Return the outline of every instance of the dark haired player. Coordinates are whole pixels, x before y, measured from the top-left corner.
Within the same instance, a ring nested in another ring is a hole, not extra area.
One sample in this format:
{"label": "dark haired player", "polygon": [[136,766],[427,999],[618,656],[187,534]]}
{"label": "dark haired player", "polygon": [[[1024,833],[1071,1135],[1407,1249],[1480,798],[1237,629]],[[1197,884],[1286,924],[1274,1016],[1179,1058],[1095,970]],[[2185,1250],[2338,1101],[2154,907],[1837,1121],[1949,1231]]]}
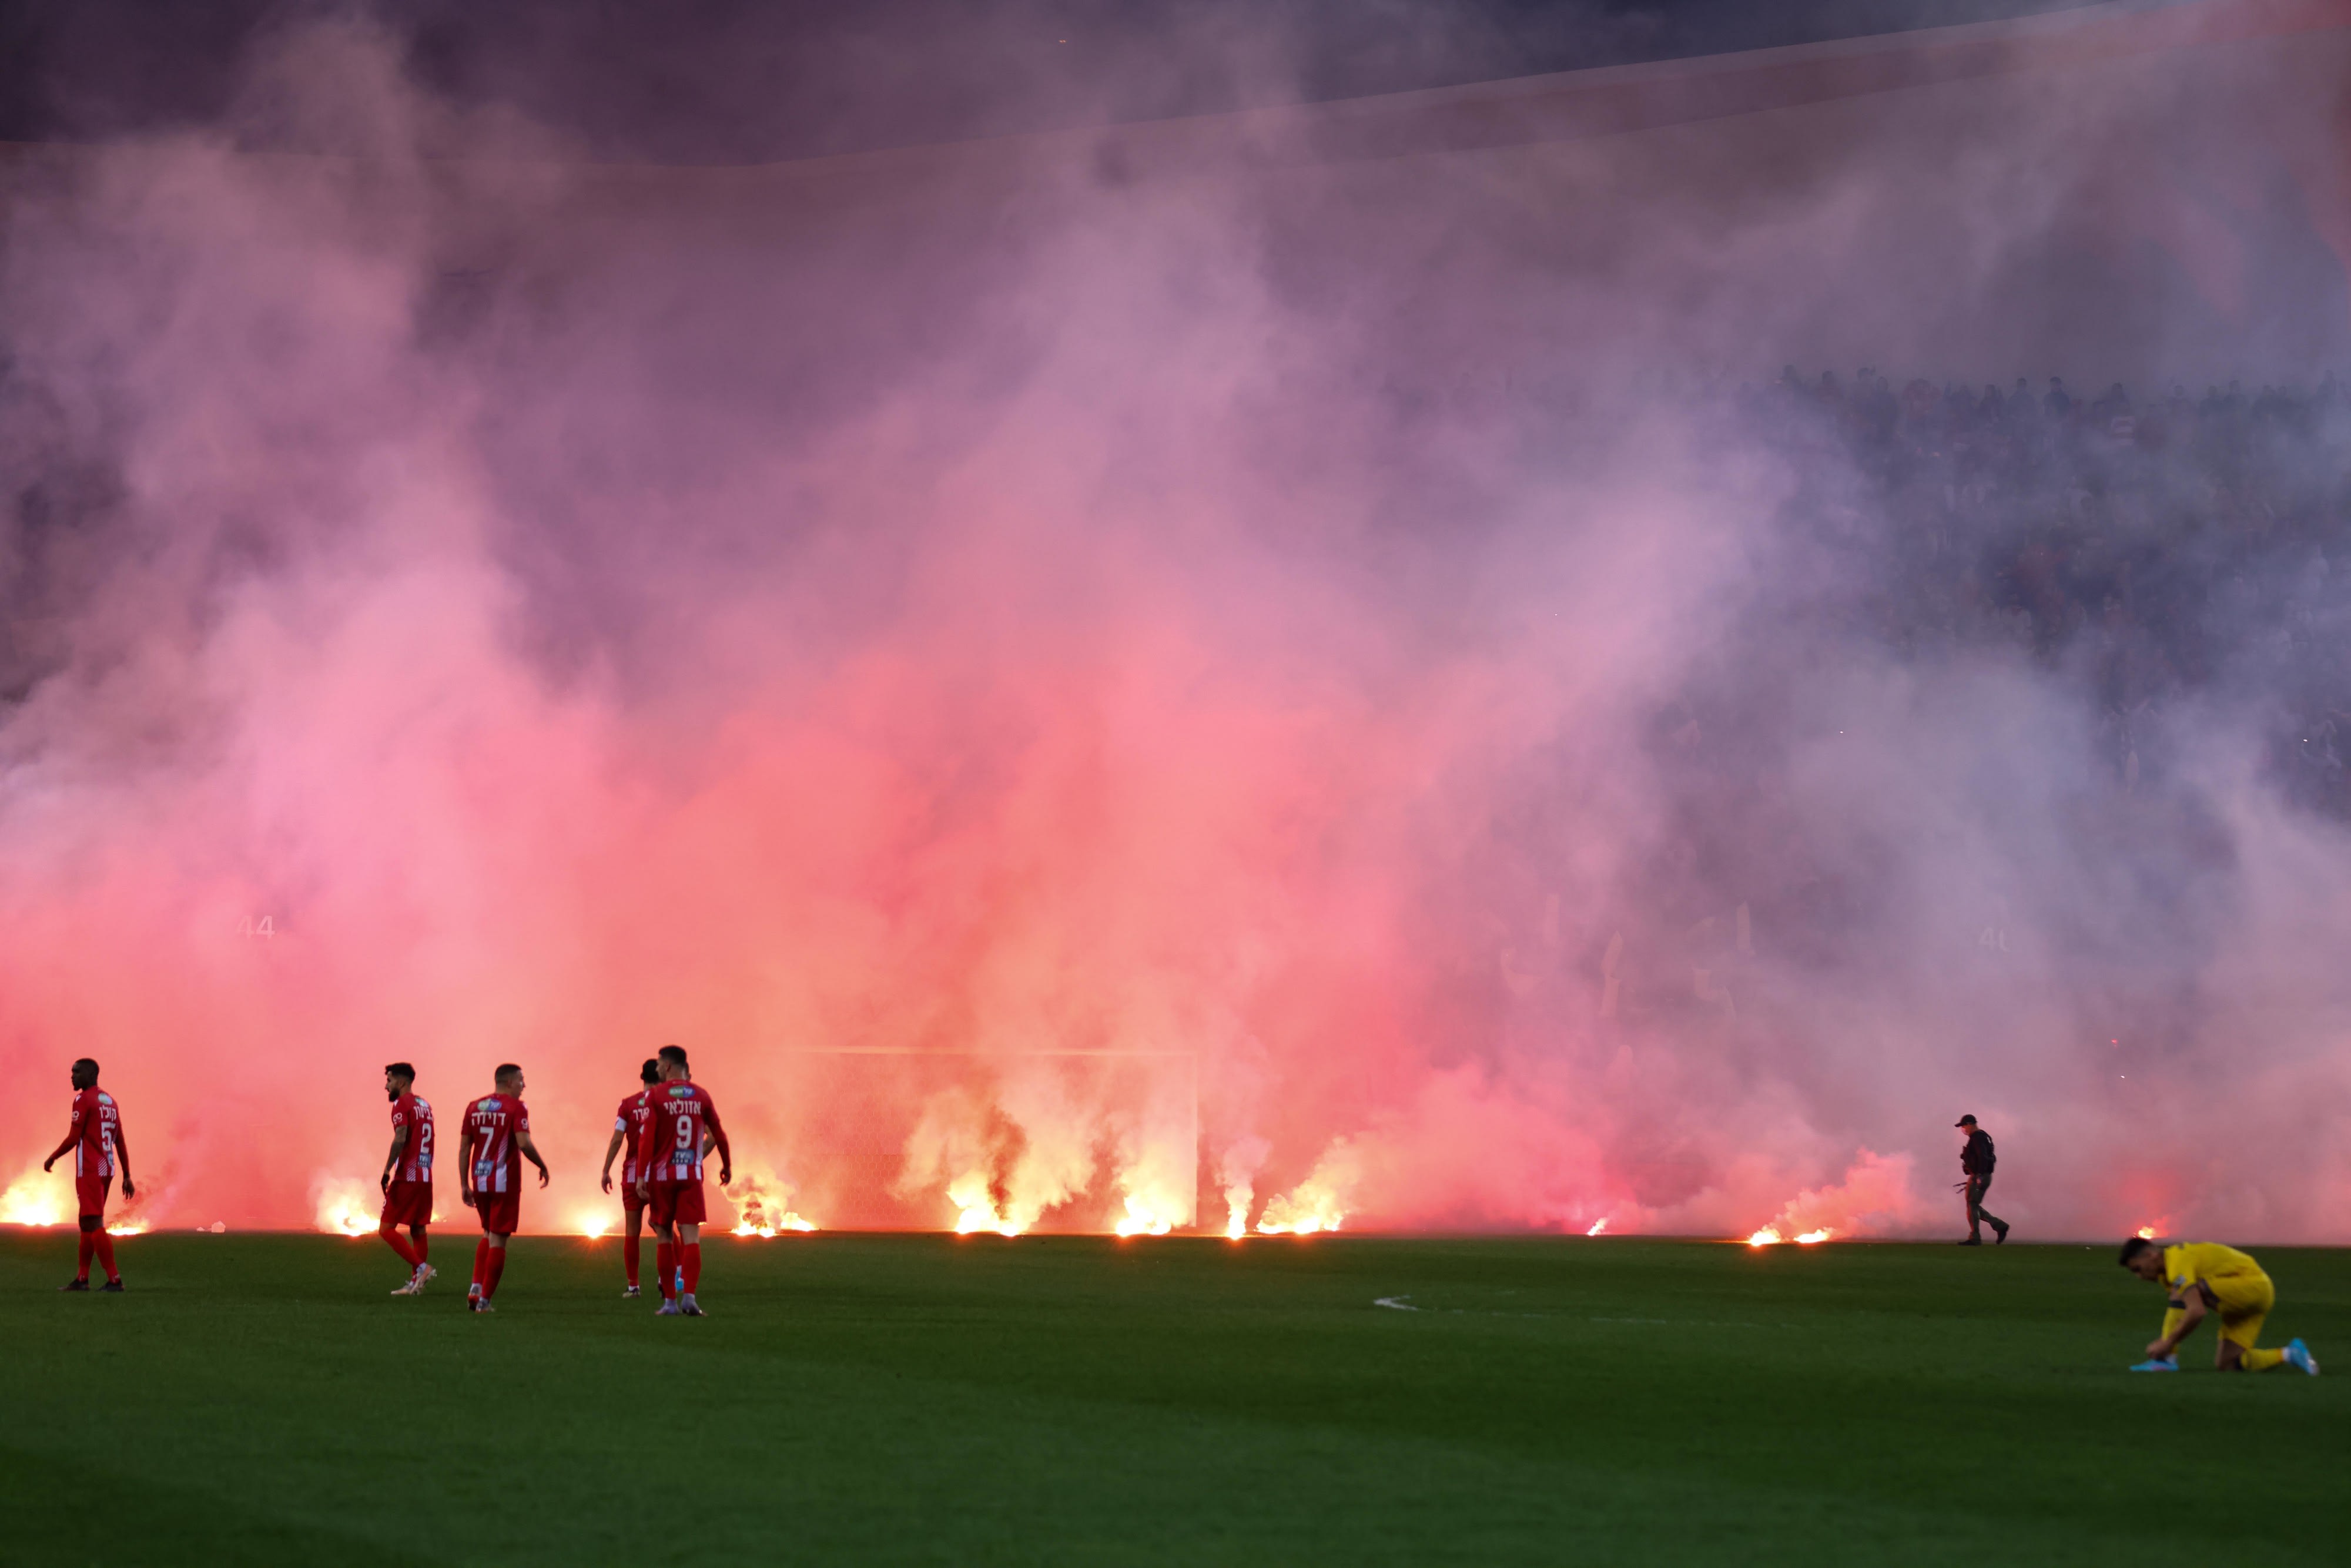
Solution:
{"label": "dark haired player", "polygon": [[538,1186],[544,1189],[549,1179],[549,1168],[531,1141],[528,1111],[520,1097],[526,1086],[521,1068],[509,1062],[496,1069],[494,1092],[468,1104],[465,1111],[460,1166],[463,1200],[477,1211],[485,1235],[477,1244],[474,1277],[467,1297],[468,1311],[486,1313],[502,1275],[507,1243],[518,1227],[521,1159],[527,1156],[538,1170]]}
{"label": "dark haired player", "polygon": [[87,1291],[93,1252],[102,1264],[108,1278],[103,1291],[120,1292],[124,1289],[115,1260],[112,1239],[104,1229],[104,1209],[118,1158],[120,1164],[125,1200],[136,1197],[118,1104],[109,1093],[98,1088],[99,1063],[85,1057],[73,1062],[69,1078],[76,1093],[71,1105],[68,1134],[43,1163],[45,1173],[70,1150],[75,1155],[75,1180],[79,1216],[77,1278],[59,1289],[66,1291]]}
{"label": "dark haired player", "polygon": [[[431,1104],[413,1093],[414,1068],[404,1061],[385,1066],[385,1089],[392,1104],[392,1140],[379,1184],[384,1194],[379,1235],[410,1267],[410,1280],[391,1293],[415,1297],[438,1272],[428,1262],[428,1228],[433,1210],[432,1173],[434,1123]],[[409,1230],[409,1239],[403,1240],[398,1231],[403,1224]]]}
{"label": "dark haired player", "polygon": [[650,1204],[657,1241],[657,1265],[663,1301],[657,1315],[704,1315],[696,1298],[701,1262],[698,1229],[707,1216],[702,1181],[704,1154],[714,1145],[721,1158],[721,1186],[731,1185],[731,1150],[708,1092],[691,1082],[684,1050],[667,1044],[658,1053],[664,1082],[653,1092],[640,1161],[638,1191]]}
{"label": "dark haired player", "polygon": [[2222,1371],[2265,1371],[2283,1363],[2316,1376],[2321,1368],[2303,1340],[2296,1338],[2282,1350],[2256,1348],[2261,1330],[2276,1300],[2273,1283],[2253,1258],[2234,1249],[2216,1243],[2183,1243],[2163,1248],[2145,1237],[2134,1237],[2123,1244],[2119,1263],[2142,1279],[2166,1286],[2168,1305],[2161,1334],[2146,1347],[2149,1359],[2130,1368],[2141,1372],[2177,1372],[2177,1348],[2209,1312],[2217,1309],[2221,1319],[2215,1365]]}
{"label": "dark haired player", "polygon": [[639,1191],[640,1149],[654,1086],[662,1081],[658,1059],[646,1059],[641,1066],[641,1081],[645,1087],[621,1103],[603,1163],[601,1188],[607,1194],[613,1192],[612,1164],[625,1148],[621,1191],[624,1212],[623,1255],[626,1279],[624,1300],[640,1298],[641,1239],[645,1200]]}

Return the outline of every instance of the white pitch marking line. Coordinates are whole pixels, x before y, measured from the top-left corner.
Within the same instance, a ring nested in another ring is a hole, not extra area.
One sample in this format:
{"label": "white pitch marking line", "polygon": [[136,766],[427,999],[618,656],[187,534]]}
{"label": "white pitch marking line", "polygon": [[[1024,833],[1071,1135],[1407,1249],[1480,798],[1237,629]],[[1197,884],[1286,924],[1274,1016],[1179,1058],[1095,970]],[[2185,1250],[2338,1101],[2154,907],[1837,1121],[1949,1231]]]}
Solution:
{"label": "white pitch marking line", "polygon": [[[1593,1323],[1656,1326],[1723,1327],[1764,1329],[1791,1327],[1785,1324],[1770,1324],[1742,1321],[1684,1320],[1606,1316],[1593,1316],[1583,1320]],[[1531,1312],[1479,1312],[1458,1308],[1433,1310],[1446,1315],[1477,1315],[1502,1318],[1552,1320],[1568,1314]],[[1431,1311],[1412,1303],[1408,1294],[1374,1299],[1375,1307],[1402,1312],[1420,1313]]]}

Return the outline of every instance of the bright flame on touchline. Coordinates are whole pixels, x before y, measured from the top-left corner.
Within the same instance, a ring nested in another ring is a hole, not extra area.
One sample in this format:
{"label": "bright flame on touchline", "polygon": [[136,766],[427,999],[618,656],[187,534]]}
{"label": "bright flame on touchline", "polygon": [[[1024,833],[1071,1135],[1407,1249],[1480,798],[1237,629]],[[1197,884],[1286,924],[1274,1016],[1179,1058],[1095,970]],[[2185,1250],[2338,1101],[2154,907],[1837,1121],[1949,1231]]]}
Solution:
{"label": "bright flame on touchline", "polygon": [[314,1181],[316,1227],[319,1230],[356,1239],[374,1233],[378,1228],[377,1213],[381,1204],[381,1195],[374,1186],[362,1180],[322,1176]]}
{"label": "bright flame on touchline", "polygon": [[[1775,1227],[1767,1226],[1752,1233],[1747,1239],[1747,1244],[1753,1248],[1780,1244],[1788,1239]],[[1796,1235],[1792,1239],[1799,1245],[1813,1245],[1830,1240],[1835,1233],[1832,1228],[1823,1228]]]}
{"label": "bright flame on touchline", "polygon": [[2152,1240],[2156,1239],[2157,1232],[2153,1227],[2147,1227],[2142,1226],[2137,1232],[2137,1237],[2142,1239]]}
{"label": "bright flame on touchline", "polygon": [[732,1233],[737,1236],[771,1239],[780,1233],[809,1233],[820,1229],[817,1225],[794,1213],[786,1212],[769,1223],[765,1221],[756,1225],[747,1219],[738,1221]]}
{"label": "bright flame on touchline", "polygon": [[963,1235],[991,1231],[1008,1238],[1018,1237],[1024,1228],[998,1212],[984,1175],[973,1174],[961,1177],[950,1184],[947,1194],[949,1200],[957,1208],[956,1234]]}
{"label": "bright flame on touchline", "polygon": [[1256,1229],[1259,1235],[1278,1235],[1288,1234],[1303,1236],[1324,1232],[1337,1232],[1341,1228],[1341,1217],[1333,1216],[1327,1218],[1315,1215],[1308,1215],[1294,1221],[1278,1220],[1261,1221]]}
{"label": "bright flame on touchline", "polygon": [[37,1227],[61,1225],[68,1218],[65,1201],[58,1192],[57,1179],[35,1167],[21,1176],[0,1195],[0,1224]]}
{"label": "bright flame on touchline", "polygon": [[149,1222],[143,1218],[124,1218],[106,1227],[107,1234],[116,1237],[127,1237],[143,1234],[151,1228]]}
{"label": "bright flame on touchline", "polygon": [[1310,1182],[1290,1194],[1274,1198],[1267,1206],[1256,1228],[1259,1235],[1292,1234],[1301,1236],[1338,1231],[1344,1217],[1334,1194]]}
{"label": "bright flame on touchline", "polygon": [[1121,1239],[1138,1235],[1165,1236],[1171,1232],[1175,1222],[1168,1207],[1139,1195],[1130,1195],[1124,1199],[1125,1216],[1115,1224],[1115,1232]]}
{"label": "bright flame on touchline", "polygon": [[600,1239],[608,1233],[611,1228],[610,1217],[600,1212],[582,1215],[576,1220],[576,1228],[583,1238],[593,1240]]}
{"label": "bright flame on touchline", "polygon": [[1585,1233],[1589,1237],[1597,1237],[1602,1235],[1605,1232],[1608,1223],[1607,1218],[1604,1217],[1593,1223]]}
{"label": "bright flame on touchline", "polygon": [[737,1237],[771,1239],[780,1233],[808,1233],[820,1228],[789,1208],[790,1185],[777,1178],[747,1176],[729,1190],[738,1210],[733,1232]]}

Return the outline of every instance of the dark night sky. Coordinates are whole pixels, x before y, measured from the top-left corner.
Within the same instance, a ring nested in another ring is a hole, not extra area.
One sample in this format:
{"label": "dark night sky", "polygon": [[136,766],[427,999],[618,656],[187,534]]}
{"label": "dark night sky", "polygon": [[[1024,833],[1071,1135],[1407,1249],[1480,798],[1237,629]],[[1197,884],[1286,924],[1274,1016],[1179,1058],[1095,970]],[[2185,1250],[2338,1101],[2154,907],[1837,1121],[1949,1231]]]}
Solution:
{"label": "dark night sky", "polygon": [[2082,0],[1608,0],[1566,5],[1496,0],[1019,0],[983,5],[959,0],[416,0],[412,4],[260,0],[11,0],[0,4],[0,141],[96,139],[216,120],[232,101],[243,52],[275,29],[318,16],[366,16],[402,39],[415,78],[465,104],[505,103],[564,133],[590,157],[683,162],[750,162],[1407,89],[1589,67],[1798,43],[2054,10]]}

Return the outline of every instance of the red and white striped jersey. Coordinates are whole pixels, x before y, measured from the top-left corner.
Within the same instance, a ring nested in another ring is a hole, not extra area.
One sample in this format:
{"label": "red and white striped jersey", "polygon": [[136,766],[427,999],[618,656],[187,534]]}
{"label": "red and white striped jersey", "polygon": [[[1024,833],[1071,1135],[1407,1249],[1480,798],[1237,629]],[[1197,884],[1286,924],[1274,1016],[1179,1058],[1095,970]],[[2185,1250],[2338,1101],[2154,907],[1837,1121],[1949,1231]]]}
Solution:
{"label": "red and white striped jersey", "polygon": [[471,1143],[471,1178],[475,1192],[498,1193],[520,1190],[520,1153],[516,1135],[529,1134],[528,1110],[518,1098],[496,1092],[469,1103],[465,1114],[465,1133]]}
{"label": "red and white striped jersey", "polygon": [[111,1177],[115,1173],[115,1135],[120,1124],[119,1108],[109,1092],[94,1087],[78,1092],[72,1103],[70,1113],[76,1177]]}
{"label": "red and white striped jersey", "polygon": [[616,1114],[615,1131],[623,1134],[623,1183],[632,1185],[638,1179],[640,1168],[640,1154],[652,1099],[656,1092],[655,1087],[649,1087],[622,1101]]}
{"label": "red and white striped jersey", "polygon": [[434,1135],[433,1111],[428,1102],[411,1093],[403,1093],[392,1103],[392,1122],[395,1131],[406,1128],[409,1134],[393,1173],[393,1179],[403,1182],[427,1182],[431,1181]]}
{"label": "red and white striped jersey", "polygon": [[657,1085],[651,1092],[650,1110],[641,1153],[641,1170],[650,1182],[697,1182],[703,1178],[703,1135],[706,1129],[715,1146],[723,1154],[728,1153],[727,1140],[710,1096],[700,1086],[684,1081]]}

